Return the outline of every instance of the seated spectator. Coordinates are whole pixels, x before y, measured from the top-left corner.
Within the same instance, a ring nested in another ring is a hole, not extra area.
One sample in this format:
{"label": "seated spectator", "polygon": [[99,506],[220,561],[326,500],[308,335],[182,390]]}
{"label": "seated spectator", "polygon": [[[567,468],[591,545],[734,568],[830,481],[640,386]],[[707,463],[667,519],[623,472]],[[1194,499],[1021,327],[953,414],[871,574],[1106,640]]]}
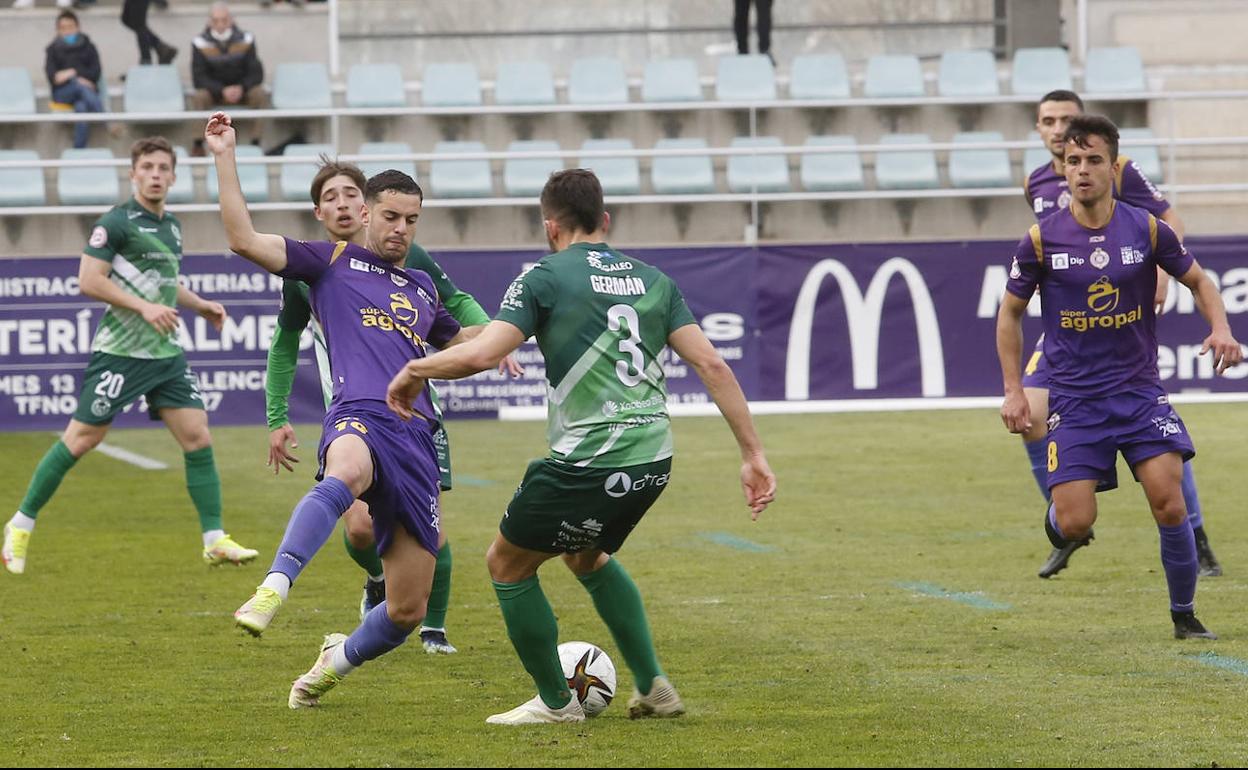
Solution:
{"label": "seated spectator", "polygon": [[[57,37],[46,49],[45,70],[52,89],[51,101],[72,105],[75,112],[103,112],[98,86],[101,76],[100,58],[97,49],[87,36],[81,32],[76,14],[69,10],[62,10],[56,18]],[[86,148],[90,125],[85,122],[75,123],[74,134],[74,148]]]}
{"label": "seated spectator", "polygon": [[267,95],[262,87],[263,67],[257,55],[254,37],[251,33],[242,31],[235,25],[226,2],[215,2],[212,7],[209,26],[193,41],[192,77],[195,90],[191,100],[194,109],[204,111],[218,105],[246,105],[253,108],[264,108],[267,104]]}

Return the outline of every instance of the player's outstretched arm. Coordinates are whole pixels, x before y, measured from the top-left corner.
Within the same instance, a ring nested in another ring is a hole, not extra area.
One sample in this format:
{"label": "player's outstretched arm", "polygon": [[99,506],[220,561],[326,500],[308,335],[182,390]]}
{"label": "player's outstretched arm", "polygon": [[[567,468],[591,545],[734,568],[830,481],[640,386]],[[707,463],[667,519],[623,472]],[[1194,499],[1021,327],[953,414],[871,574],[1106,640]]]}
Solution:
{"label": "player's outstretched arm", "polygon": [[1195,294],[1197,308],[1210,326],[1212,332],[1203,342],[1201,354],[1212,351],[1215,370],[1220,375],[1227,369],[1237,365],[1243,360],[1242,348],[1232,334],[1223,301],[1219,291],[1197,262],[1193,261],[1191,267],[1178,279]]}
{"label": "player's outstretched arm", "polygon": [[413,416],[412,403],[424,387],[427,379],[459,379],[494,367],[524,341],[524,334],[514,324],[496,320],[483,327],[466,327],[450,342],[454,342],[471,329],[471,338],[461,344],[449,344],[447,348],[431,356],[411,360],[394,377],[388,388],[387,401],[389,408],[405,420]]}
{"label": "player's outstretched arm", "polygon": [[223,112],[216,112],[210,118],[205,128],[205,143],[214,157],[218,178],[220,208],[229,246],[235,252],[272,273],[280,272],[287,264],[285,240],[281,236],[256,232],[246,207],[237,172],[235,153],[236,137],[230,116]]}
{"label": "player's outstretched arm", "polygon": [[1022,354],[1022,321],[1028,302],[1007,291],[1004,295],[999,309],[996,332],[997,350],[1004,383],[1004,399],[1001,411],[1002,420],[1010,433],[1022,433],[1031,428],[1030,408],[1022,386],[1021,358]]}
{"label": "player's outstretched arm", "polygon": [[111,263],[82,253],[80,263],[79,282],[81,294],[105,302],[110,305],[131,310],[141,315],[145,321],[159,332],[168,333],[176,329],[179,323],[179,318],[176,310],[167,306],[147,301],[136,295],[128,293],[109,279]]}
{"label": "player's outstretched arm", "polygon": [[695,370],[730,427],[737,442],[743,462],[741,470],[742,489],[754,520],[775,498],[777,481],[767,462],[761,441],[755,428],[745,397],[733,372],[697,324],[687,324],[672,332],[668,338],[668,345]]}

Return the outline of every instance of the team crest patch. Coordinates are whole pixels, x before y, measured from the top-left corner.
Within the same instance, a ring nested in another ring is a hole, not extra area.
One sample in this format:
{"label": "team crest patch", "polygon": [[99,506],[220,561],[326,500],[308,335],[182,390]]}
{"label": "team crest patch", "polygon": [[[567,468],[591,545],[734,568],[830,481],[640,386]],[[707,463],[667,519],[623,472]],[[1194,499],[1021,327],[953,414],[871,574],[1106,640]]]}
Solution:
{"label": "team crest patch", "polygon": [[98,398],[91,404],[91,411],[94,416],[101,418],[107,416],[112,407],[111,401],[104,398]]}
{"label": "team crest patch", "polygon": [[94,248],[101,248],[106,245],[108,238],[108,234],[106,228],[102,226],[96,226],[93,229],[89,238],[89,245]]}
{"label": "team crest patch", "polygon": [[1057,413],[1053,413],[1048,417],[1047,424],[1047,429],[1050,433],[1054,431],[1059,427],[1061,420],[1061,415]]}
{"label": "team crest patch", "polygon": [[401,287],[408,285],[408,279],[397,274],[393,272],[389,274],[392,281],[396,286]]}
{"label": "team crest patch", "polygon": [[1098,247],[1092,253],[1089,258],[1090,263],[1097,269],[1103,269],[1109,264],[1110,258],[1107,252],[1103,249]]}
{"label": "team crest patch", "polygon": [[1017,257],[1015,257],[1012,262],[1009,275],[1011,279],[1018,280],[1021,276],[1021,270],[1018,263]]}
{"label": "team crest patch", "polygon": [[1060,194],[1057,200],[1057,205],[1059,209],[1064,209],[1068,208],[1071,200],[1071,195],[1069,190],[1063,190]]}

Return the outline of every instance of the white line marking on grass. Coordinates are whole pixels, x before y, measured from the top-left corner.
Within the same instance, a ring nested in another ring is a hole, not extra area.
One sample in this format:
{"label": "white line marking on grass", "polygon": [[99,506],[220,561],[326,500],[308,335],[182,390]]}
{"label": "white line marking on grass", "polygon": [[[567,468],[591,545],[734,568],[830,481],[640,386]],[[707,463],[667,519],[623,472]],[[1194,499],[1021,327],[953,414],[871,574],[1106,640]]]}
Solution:
{"label": "white line marking on grass", "polygon": [[951,600],[963,604],[980,609],[991,610],[1007,610],[1011,608],[1008,604],[989,599],[981,592],[953,592],[930,583],[922,582],[897,582],[896,586],[922,596]]}
{"label": "white line marking on grass", "polygon": [[1213,652],[1205,652],[1198,655],[1191,655],[1186,657],[1193,657],[1196,661],[1206,665],[1225,670],[1245,676],[1248,676],[1248,662],[1235,658],[1218,654]]}
{"label": "white line marking on grass", "polygon": [[[100,443],[95,450],[105,455],[139,467],[146,470],[166,470],[169,466],[162,462],[107,443]],[[54,435],[60,436],[59,432]]]}

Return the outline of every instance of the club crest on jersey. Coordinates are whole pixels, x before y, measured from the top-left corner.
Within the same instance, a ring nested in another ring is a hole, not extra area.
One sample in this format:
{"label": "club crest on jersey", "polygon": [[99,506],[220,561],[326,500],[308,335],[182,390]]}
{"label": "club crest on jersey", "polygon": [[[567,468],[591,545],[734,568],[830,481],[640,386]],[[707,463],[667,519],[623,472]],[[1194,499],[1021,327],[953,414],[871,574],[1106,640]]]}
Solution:
{"label": "club crest on jersey", "polygon": [[1009,275],[1011,279],[1018,280],[1021,276],[1021,270],[1016,257],[1013,257]]}
{"label": "club crest on jersey", "polygon": [[1090,263],[1097,269],[1104,269],[1109,264],[1110,258],[1107,252],[1103,248],[1097,247],[1091,254],[1089,258]]}
{"label": "club crest on jersey", "polygon": [[88,242],[91,247],[96,248],[101,248],[108,242],[108,234],[106,228],[102,226],[96,226],[92,231]]}
{"label": "club crest on jersey", "polygon": [[402,287],[406,286],[409,282],[407,278],[399,275],[399,274],[391,272],[390,275],[391,281],[398,287]]}
{"label": "club crest on jersey", "polygon": [[1071,195],[1069,190],[1063,190],[1057,200],[1057,205],[1059,209],[1068,209],[1071,199]]}
{"label": "club crest on jersey", "polygon": [[180,248],[182,244],[182,238],[181,234],[180,229],[176,223],[172,223],[170,227],[171,232],[177,242]]}

